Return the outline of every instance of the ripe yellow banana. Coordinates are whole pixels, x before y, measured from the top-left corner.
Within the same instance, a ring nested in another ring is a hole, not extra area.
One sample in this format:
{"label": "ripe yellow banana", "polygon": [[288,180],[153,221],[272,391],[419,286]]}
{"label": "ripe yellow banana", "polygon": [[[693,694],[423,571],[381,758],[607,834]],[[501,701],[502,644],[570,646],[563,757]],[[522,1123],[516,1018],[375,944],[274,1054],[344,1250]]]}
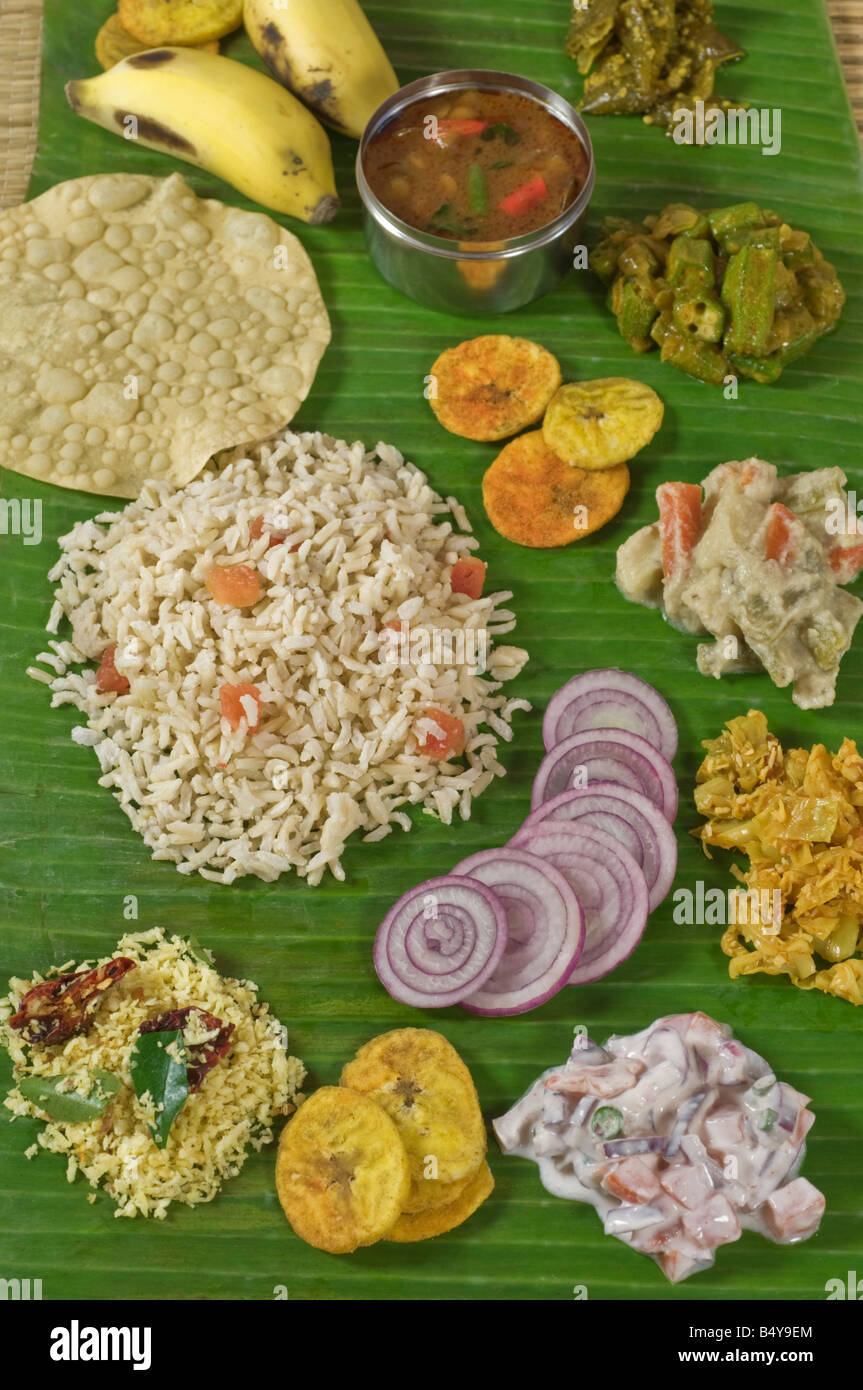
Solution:
{"label": "ripe yellow banana", "polygon": [[338,131],[359,138],[377,107],[400,87],[398,79],[379,41],[357,0],[244,0],[244,23],[253,45],[277,79]]}
{"label": "ripe yellow banana", "polygon": [[65,95],[75,113],[146,146],[172,154],[223,178],[246,196],[270,209],[315,225],[332,219],[338,208],[329,139],[321,124],[290,93],[263,73],[236,61],[194,49],[163,47],[128,57],[94,78],[68,82]]}

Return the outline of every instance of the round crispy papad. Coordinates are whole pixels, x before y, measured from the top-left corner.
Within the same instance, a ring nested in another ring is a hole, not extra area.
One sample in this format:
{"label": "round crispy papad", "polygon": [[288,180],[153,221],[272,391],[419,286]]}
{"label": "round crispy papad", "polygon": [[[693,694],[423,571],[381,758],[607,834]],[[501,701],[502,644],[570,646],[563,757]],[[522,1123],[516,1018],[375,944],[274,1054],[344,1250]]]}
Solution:
{"label": "round crispy papad", "polygon": [[290,421],[307,395],[331,333],[328,317],[311,262],[297,238],[266,216],[197,197],[178,173],[168,178],[112,173],[63,182],[30,202],[0,213],[0,464],[41,481],[114,496],[135,497],[148,477],[186,485],[219,450],[265,439]]}

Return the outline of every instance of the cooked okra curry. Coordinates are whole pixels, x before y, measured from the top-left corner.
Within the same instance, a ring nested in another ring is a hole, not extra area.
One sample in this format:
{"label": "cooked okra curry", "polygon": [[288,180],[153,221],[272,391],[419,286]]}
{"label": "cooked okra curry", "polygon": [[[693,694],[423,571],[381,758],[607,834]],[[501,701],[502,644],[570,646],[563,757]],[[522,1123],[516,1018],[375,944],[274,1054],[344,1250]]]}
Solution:
{"label": "cooked okra curry", "polygon": [[588,165],[586,153],[576,134],[539,102],[513,92],[466,90],[420,99],[403,110],[370,142],[364,160],[364,173],[375,196],[402,221],[419,230],[461,242],[497,242],[527,234],[552,221],[574,201],[584,183]]}
{"label": "cooked okra curry", "polygon": [[730,373],[767,383],[776,382],[785,366],[808,351],[820,337],[835,328],[846,297],[833,266],[827,262],[807,232],[793,228],[777,213],[747,202],[704,212],[685,204],[670,204],[657,216],[646,217],[641,225],[623,218],[606,219],[602,239],[589,258],[593,270],[610,287],[609,304],[623,337],[638,354],[659,346],[662,360],[712,385],[722,385]]}

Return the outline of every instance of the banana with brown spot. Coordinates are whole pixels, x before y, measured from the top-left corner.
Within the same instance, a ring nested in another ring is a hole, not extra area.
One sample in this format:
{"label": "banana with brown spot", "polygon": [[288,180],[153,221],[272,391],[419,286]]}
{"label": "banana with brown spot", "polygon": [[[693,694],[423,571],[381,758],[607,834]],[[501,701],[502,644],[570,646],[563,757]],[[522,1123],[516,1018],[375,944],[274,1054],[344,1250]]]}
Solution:
{"label": "banana with brown spot", "polygon": [[381,103],[398,90],[399,81],[375,33],[357,0],[245,0],[244,24],[254,46],[276,78],[337,131],[360,138],[373,113]]}
{"label": "banana with brown spot", "polygon": [[328,136],[316,118],[285,89],[264,74],[231,59],[188,48],[164,47],[129,57],[96,77],[68,82],[66,96],[75,113],[143,145],[169,153],[216,174],[246,196],[268,208],[314,225],[329,221],[339,209]]}

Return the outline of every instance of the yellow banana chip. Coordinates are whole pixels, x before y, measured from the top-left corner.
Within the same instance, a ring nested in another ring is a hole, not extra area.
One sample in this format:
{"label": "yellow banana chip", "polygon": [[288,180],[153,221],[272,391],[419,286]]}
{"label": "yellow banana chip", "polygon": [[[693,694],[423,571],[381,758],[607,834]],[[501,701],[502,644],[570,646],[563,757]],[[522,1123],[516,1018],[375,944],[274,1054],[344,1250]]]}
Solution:
{"label": "yellow banana chip", "polygon": [[372,1097],[393,1119],[406,1149],[411,1168],[411,1187],[401,1209],[414,1214],[432,1208],[439,1201],[440,1185],[456,1183],[475,1174],[486,1152],[486,1133],[473,1080],[459,1054],[443,1036],[431,1030],[409,1028],[385,1033],[365,1044],[343,1070],[340,1083]]}
{"label": "yellow banana chip", "polygon": [[662,423],[664,408],[662,401],[651,388],[640,382],[624,378],[608,378],[563,385],[550,400],[543,422],[542,431],[545,444],[565,462],[589,470],[600,470],[626,462],[650,442]]}
{"label": "yellow banana chip", "polygon": [[189,46],[202,44],[230,33],[242,24],[243,0],[119,0],[119,18],[126,30],[148,47],[175,44]]}
{"label": "yellow banana chip", "polygon": [[415,1214],[403,1214],[385,1236],[384,1240],[399,1243],[410,1243],[431,1238],[456,1228],[469,1218],[490,1195],[494,1187],[494,1179],[488,1164],[483,1162],[478,1172],[470,1181],[458,1198],[445,1206]]}
{"label": "yellow banana chip", "polygon": [[[126,30],[118,13],[114,13],[103,25],[96,36],[95,45],[96,58],[102,68],[107,70],[123,59],[148,49],[151,45],[137,39]],[[219,53],[219,46],[217,41],[194,45],[212,53]]]}
{"label": "yellow banana chip", "polygon": [[323,1087],[306,1100],[282,1131],[276,1163],[276,1186],[282,1208],[295,1233],[313,1247],[331,1253],[347,1253],[376,1242],[393,1226],[402,1210],[410,1188],[410,1167],[406,1151],[393,1120],[372,1100],[346,1088]]}
{"label": "yellow banana chip", "polygon": [[589,470],[566,463],[546,444],[542,431],[536,430],[522,435],[506,444],[482,478],[483,501],[490,522],[501,535],[519,545],[536,548],[550,548],[567,545],[581,539],[602,527],[620,510],[630,486],[630,475],[625,463],[601,470]]}
{"label": "yellow banana chip", "polygon": [[529,340],[503,335],[484,335],[445,350],[431,367],[428,389],[429,402],[440,423],[450,432],[472,440],[495,441],[506,438],[539,421],[561,381],[561,371],[556,358],[542,346]]}

